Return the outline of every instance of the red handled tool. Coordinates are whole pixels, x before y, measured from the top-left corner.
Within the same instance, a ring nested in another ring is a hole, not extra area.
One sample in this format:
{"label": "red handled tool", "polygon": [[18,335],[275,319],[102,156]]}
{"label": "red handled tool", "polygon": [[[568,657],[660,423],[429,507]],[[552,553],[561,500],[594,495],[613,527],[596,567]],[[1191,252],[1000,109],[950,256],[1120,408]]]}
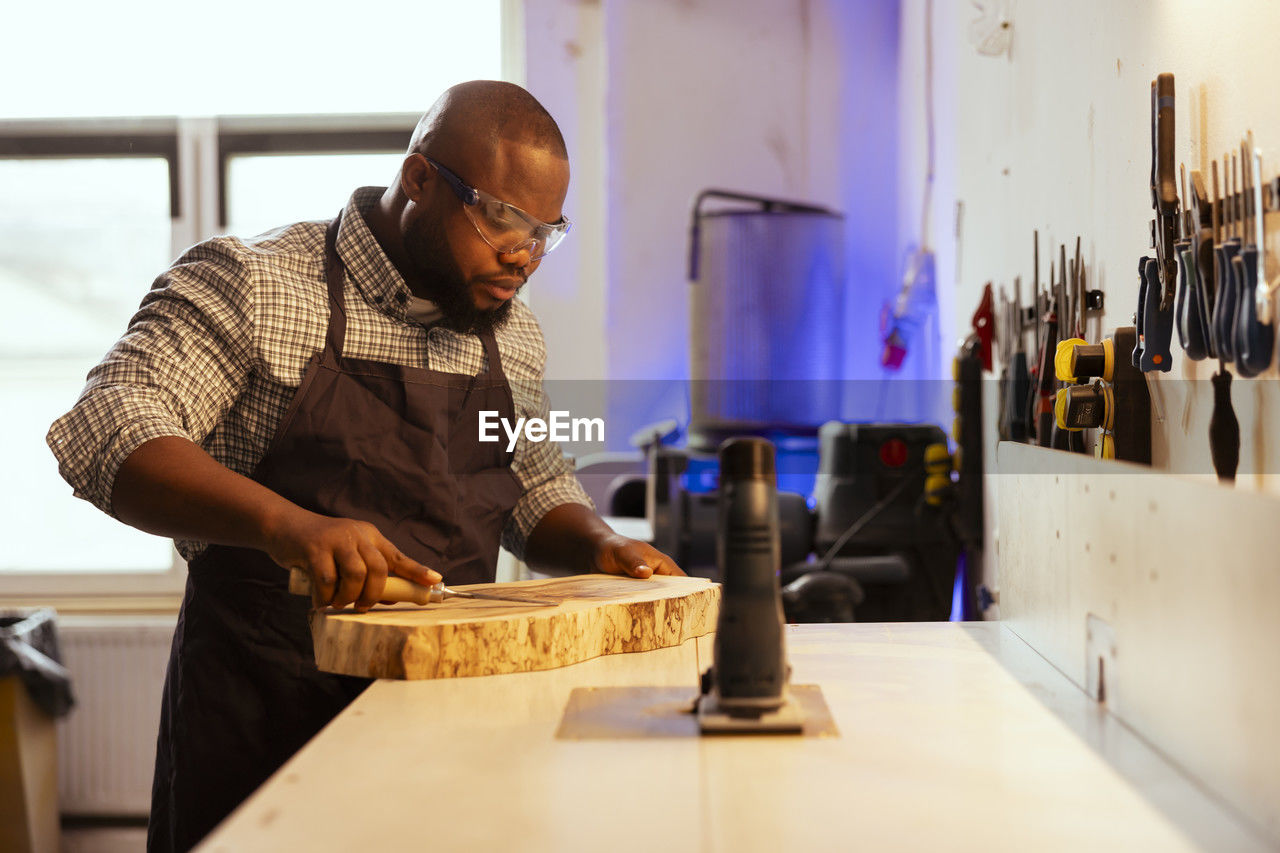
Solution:
{"label": "red handled tool", "polygon": [[992,371],[992,342],[994,331],[994,299],[991,281],[986,283],[979,305],[972,317],[973,334],[977,337],[979,348],[979,356],[984,370],[988,372]]}

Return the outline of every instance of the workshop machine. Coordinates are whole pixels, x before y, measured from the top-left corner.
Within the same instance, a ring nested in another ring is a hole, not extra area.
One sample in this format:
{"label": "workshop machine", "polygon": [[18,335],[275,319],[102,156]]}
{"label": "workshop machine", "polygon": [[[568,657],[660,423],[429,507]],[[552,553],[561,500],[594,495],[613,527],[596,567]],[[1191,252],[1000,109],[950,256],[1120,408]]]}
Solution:
{"label": "workshop machine", "polygon": [[[831,421],[821,427],[812,508],[806,495],[784,490],[776,493],[784,608],[790,622],[877,621],[941,621],[949,618],[961,541],[956,532],[954,502],[930,503],[926,494],[928,460],[947,448],[947,437],[938,426],[915,424],[862,424]],[[639,515],[640,506],[652,529],[654,546],[672,556],[688,573],[717,580],[716,541],[719,493],[690,489],[686,474],[694,467],[706,478],[707,455],[662,443],[663,434],[654,430],[644,448],[646,474],[616,481],[609,501],[610,514]],[[789,463],[779,454],[779,470]]]}
{"label": "workshop machine", "polygon": [[689,287],[690,333],[690,417],[685,436],[690,447],[714,456],[723,441],[743,434],[813,444],[819,425],[840,415],[845,389],[842,374],[845,322],[844,215],[814,204],[765,197],[718,189],[705,189],[694,200],[690,226]]}
{"label": "workshop machine", "polygon": [[[694,201],[690,230],[690,415],[682,447],[673,446],[679,432],[673,420],[646,427],[633,435],[632,444],[644,450],[644,473],[615,479],[606,500],[609,515],[647,517],[656,547],[671,555],[687,572],[721,581],[716,559],[718,515],[722,489],[717,454],[733,439],[765,440],[773,446],[782,597],[788,621],[871,621],[946,620],[952,614],[958,560],[973,526],[956,507],[973,504],[952,481],[952,458],[943,429],[927,424],[841,422],[848,386],[841,378],[844,325],[843,215],[816,205],[709,188]],[[980,415],[960,419],[980,436]],[[963,600],[973,601],[977,582],[969,581]],[[976,512],[981,530],[981,486],[978,482]],[[981,469],[980,445],[970,457]]]}

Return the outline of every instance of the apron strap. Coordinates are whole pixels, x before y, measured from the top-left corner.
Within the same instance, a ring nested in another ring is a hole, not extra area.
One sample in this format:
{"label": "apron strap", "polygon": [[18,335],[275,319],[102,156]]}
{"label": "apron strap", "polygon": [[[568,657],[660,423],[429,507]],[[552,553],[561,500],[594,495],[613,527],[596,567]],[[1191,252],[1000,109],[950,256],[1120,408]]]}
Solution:
{"label": "apron strap", "polygon": [[330,316],[327,330],[325,355],[332,354],[335,360],[341,359],[346,327],[346,316],[343,289],[345,273],[345,267],[337,251],[337,238],[343,214],[340,210],[340,214],[329,223],[325,239],[325,267],[330,307]]}
{"label": "apron strap", "polygon": [[486,380],[497,380],[505,382],[505,376],[502,370],[496,339],[492,331],[486,331],[479,335],[487,359],[487,370],[483,375]]}

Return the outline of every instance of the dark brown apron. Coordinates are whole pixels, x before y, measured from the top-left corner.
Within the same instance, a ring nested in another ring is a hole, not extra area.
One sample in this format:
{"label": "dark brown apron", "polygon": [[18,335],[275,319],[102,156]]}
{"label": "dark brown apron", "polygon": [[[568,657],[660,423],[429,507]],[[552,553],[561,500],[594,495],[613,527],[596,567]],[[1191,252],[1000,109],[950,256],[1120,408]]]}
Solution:
{"label": "dark brown apron", "polygon": [[[343,357],[345,331],[344,268],[336,248],[341,215],[327,229],[325,262],[330,312],[325,348],[307,366],[302,382],[253,478],[302,507],[322,514],[368,520],[407,555],[442,573],[451,584],[493,581],[501,532],[522,492],[503,443],[478,441],[479,411],[491,410],[514,422],[514,406],[492,333],[481,335],[488,367],[476,377]],[[318,672],[308,622],[309,599],[287,593],[287,572],[259,550],[213,545],[192,561],[165,681],[148,838],[148,851],[186,850],[193,846],[362,691],[370,681]]]}

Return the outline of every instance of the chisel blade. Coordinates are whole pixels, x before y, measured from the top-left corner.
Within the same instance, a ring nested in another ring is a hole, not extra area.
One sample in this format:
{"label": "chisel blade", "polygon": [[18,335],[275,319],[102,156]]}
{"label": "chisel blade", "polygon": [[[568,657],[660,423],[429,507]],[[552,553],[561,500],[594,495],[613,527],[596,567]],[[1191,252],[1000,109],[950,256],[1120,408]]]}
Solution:
{"label": "chisel blade", "polygon": [[463,598],[489,600],[536,605],[558,606],[561,602],[529,597],[519,597],[488,593],[455,590],[445,586],[443,590],[445,599],[454,598]]}

